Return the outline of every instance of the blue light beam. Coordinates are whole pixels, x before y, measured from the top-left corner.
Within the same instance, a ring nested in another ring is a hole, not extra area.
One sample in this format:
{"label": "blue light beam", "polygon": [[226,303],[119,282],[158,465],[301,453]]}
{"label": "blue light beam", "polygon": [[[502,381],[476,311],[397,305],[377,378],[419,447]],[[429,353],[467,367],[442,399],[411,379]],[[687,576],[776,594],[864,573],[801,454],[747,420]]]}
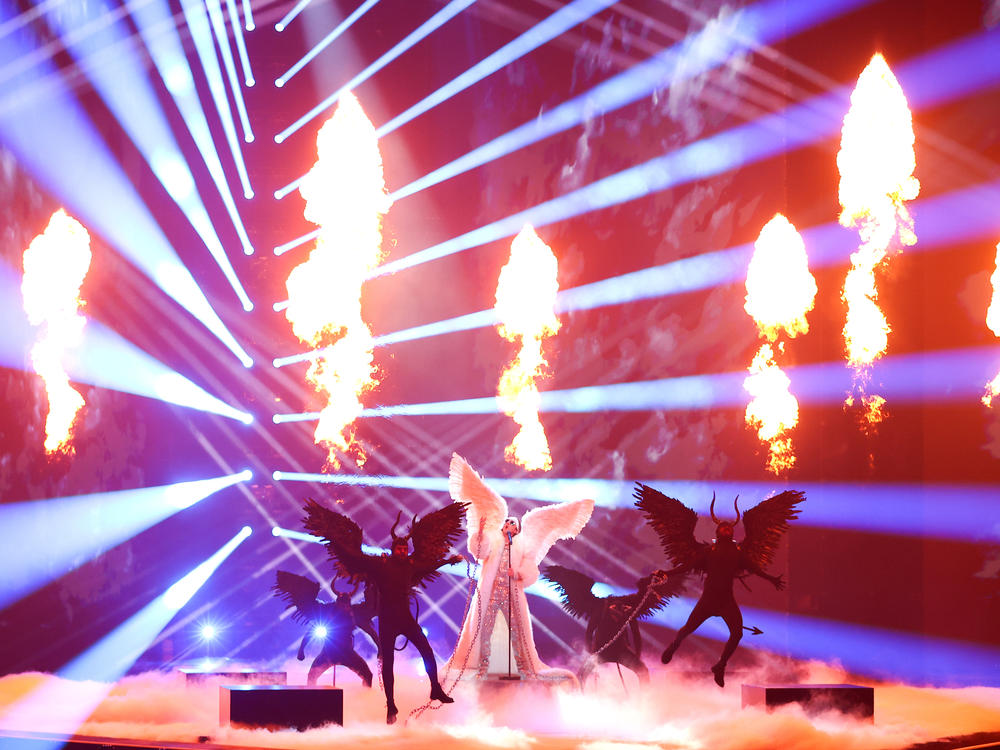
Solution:
{"label": "blue light beam", "polygon": [[233,31],[244,76],[244,82],[247,87],[253,87],[255,83],[239,17],[239,13],[234,0],[226,0],[228,14]]}
{"label": "blue light beam", "polygon": [[[743,640],[746,647],[764,649],[802,659],[814,659],[840,664],[853,673],[885,679],[906,680],[912,684],[959,685],[999,684],[993,667],[1000,659],[1000,648],[900,631],[857,625],[790,613],[743,606],[744,621],[759,627],[765,632],[749,641]],[[690,597],[675,597],[670,606],[655,613],[649,621],[676,631],[684,624],[695,602]],[[711,618],[698,630],[698,635],[718,641],[726,641],[730,634],[720,618]],[[524,590],[529,594],[561,604],[560,597],[552,583],[540,579]],[[600,595],[627,595],[634,589],[598,584]],[[275,528],[273,534],[322,543],[318,537]],[[447,572],[463,577],[467,574],[460,565],[446,567]],[[501,486],[504,480],[489,479],[487,483],[510,497]],[[442,477],[440,491],[447,491],[447,479]],[[941,497],[940,502],[946,506],[951,497]],[[812,505],[813,495],[807,493],[809,500],[805,505]],[[631,494],[631,483],[627,483],[626,493]],[[523,482],[543,482],[548,481],[527,479]],[[869,489],[870,485],[858,486],[862,491]],[[707,512],[707,503],[700,511]]]}
{"label": "blue light beam", "polygon": [[[713,251],[559,291],[554,310],[558,314],[690,292],[727,284],[744,282],[753,249],[752,242],[725,249]],[[1000,232],[1000,218],[993,209],[1000,201],[1000,180],[912,202],[910,211],[914,214],[919,242],[907,250],[909,254],[925,252],[953,243],[992,237]],[[856,249],[857,235],[833,222],[800,231],[808,253],[810,267],[816,269],[845,263]],[[498,325],[499,321],[493,309],[487,309],[374,337],[375,347]],[[274,359],[274,366],[279,367],[315,359],[323,350],[311,351]],[[276,313],[287,307],[287,300],[273,304]]]}
{"label": "blue light beam", "polygon": [[[764,649],[802,659],[809,659],[838,664],[850,672],[884,680],[901,680],[914,685],[956,686],[961,685],[999,685],[1000,681],[993,666],[1000,661],[1000,649],[992,646],[930,636],[924,634],[858,625],[796,614],[742,606],[744,621],[761,628],[764,633],[742,641],[745,646]],[[654,614],[649,621],[675,630],[681,628],[695,602],[687,597],[679,597],[668,607]],[[728,630],[720,618],[710,618],[697,633],[720,642],[729,638]]]}
{"label": "blue light beam", "polygon": [[204,0],[208,12],[211,26],[216,38],[216,43],[221,55],[244,135],[245,142],[251,143],[255,140],[237,77],[237,73],[224,17],[221,9],[220,0]]}
{"label": "blue light beam", "polygon": [[[253,361],[227,329],[171,246],[142,201],[56,72],[40,62],[20,75],[14,91],[5,86],[0,96],[0,139],[34,177],[63,202],[71,214],[102,236],[168,295],[199,321],[249,368]],[[23,36],[11,36],[0,48],[0,66],[31,55],[32,46]],[[6,6],[0,5],[0,21],[4,18]]]}
{"label": "blue light beam", "polygon": [[5,572],[0,594],[0,610],[117,545],[211,495],[237,483],[249,481],[253,473],[245,471],[239,474],[153,487],[2,504],[0,508],[0,523],[8,539],[0,549],[0,564]]}
{"label": "blue light beam", "polygon": [[[992,666],[1000,660],[1000,648],[846,623],[783,612],[743,606],[744,620],[761,628],[765,632],[744,645],[790,655],[802,659],[818,659],[830,663],[839,663],[852,672],[885,679],[902,679],[914,684],[954,685],[959,684],[999,684]],[[912,493],[927,489],[928,485],[896,486],[876,498],[870,497],[872,486],[866,485],[848,486],[849,500],[857,491],[866,496],[851,503],[862,519],[872,503],[912,499]],[[683,625],[694,605],[694,600],[688,597],[675,597],[670,606],[655,613],[649,621],[676,631]],[[963,492],[963,503],[968,496],[964,488],[957,487],[939,496],[924,497],[930,506],[943,508],[933,516],[950,517],[955,493]],[[517,483],[590,482],[595,480],[555,480],[539,479],[507,480],[487,479],[489,485],[510,498]],[[724,642],[729,636],[728,630],[719,618],[710,618],[698,631],[698,635]],[[560,604],[560,597],[552,583],[540,579],[524,591]],[[272,534],[322,544],[319,537],[274,527]],[[633,590],[599,583],[600,595],[627,595]],[[596,480],[622,486],[621,492],[632,506],[631,483]],[[920,512],[894,506],[893,514],[920,517]],[[447,572],[464,577],[466,573],[460,564],[446,567]],[[816,492],[809,484],[807,510],[815,504]],[[983,505],[989,504],[994,488],[978,497]],[[425,487],[447,492],[447,478],[440,478],[438,487]],[[830,497],[825,504],[835,508],[843,499]],[[967,525],[970,530],[984,517],[979,515]],[[707,514],[708,500],[695,509]],[[571,498],[547,496],[539,499],[557,501]],[[986,510],[969,508],[969,515]],[[819,490],[829,489],[831,485],[820,485]],[[921,654],[923,658],[913,659],[914,654]],[[935,519],[926,519],[930,526]]]}
{"label": "blue light beam", "polygon": [[[275,80],[275,87],[282,87],[314,58],[348,29],[371,8],[379,2],[379,0],[366,0],[362,4],[287,71]],[[301,0],[275,27],[278,32],[282,31],[290,20],[302,10],[310,0]]]}
{"label": "blue light beam", "polygon": [[[557,296],[555,312],[560,314],[691,292],[744,281],[753,251],[752,242],[733,247],[706,253],[560,291]],[[1000,219],[993,207],[1000,204],[1000,182],[993,182],[911,202],[919,242],[907,250],[908,254],[927,252],[956,243],[1000,235]],[[809,257],[809,266],[814,269],[842,265],[856,249],[857,235],[834,222],[801,231]],[[455,332],[499,325],[499,320],[492,308],[375,337],[375,347]],[[315,351],[274,360],[275,367],[315,358]]]}
{"label": "blue light beam", "polygon": [[300,13],[304,10],[311,0],[300,0],[285,16],[276,23],[274,27],[277,32],[283,32],[291,21]]}
{"label": "blue light beam", "polygon": [[[746,51],[792,35],[871,2],[871,0],[850,0],[844,3],[833,0],[789,5],[780,0],[769,0],[741,11],[730,18],[728,28],[717,25],[702,30],[599,85],[430,173],[393,193],[391,198],[396,201],[580,124],[589,118],[615,110],[665,88],[670,83],[678,83],[713,68]],[[279,200],[296,188],[302,177],[274,192]]]}
{"label": "blue light beam", "polygon": [[254,195],[249,179],[236,133],[235,124],[229,104],[225,86],[215,53],[209,21],[206,17],[206,9],[200,0],[181,0],[181,5],[200,61],[228,143],[246,199],[252,199]]}
{"label": "blue light beam", "polygon": [[113,682],[124,674],[153,641],[156,636],[187,603],[221,565],[252,533],[250,526],[245,526],[211,556],[171,586],[162,594],[103,639],[58,672],[61,677],[73,680],[93,680],[103,682]]}
{"label": "blue light beam", "polygon": [[380,138],[414,119],[469,87],[489,76],[617,2],[617,0],[573,0],[519,36],[464,72],[376,130],[376,135]]}
{"label": "blue light beam", "polygon": [[[637,479],[672,497],[676,497],[699,514],[707,517],[711,498],[715,492],[721,497],[741,496],[745,509],[781,490],[792,488],[805,492],[807,498],[798,522],[812,527],[954,540],[982,544],[996,544],[1000,539],[1000,526],[984,524],[983,518],[992,518],[999,484],[897,484],[740,481],[736,480],[714,481],[674,479]],[[621,509],[634,507],[633,481],[595,478],[486,478],[486,484],[506,497],[545,502],[565,502],[591,498],[601,507]],[[328,474],[276,471],[271,476],[276,481],[299,481],[362,487],[385,487],[431,492],[448,492],[448,477],[416,477]],[[309,534],[293,537],[308,541],[318,541]],[[290,536],[302,533],[288,531],[275,536]]]}
{"label": "blue light beam", "polygon": [[[0,716],[15,726],[51,725],[52,705],[61,706],[60,718],[69,724],[58,729],[71,735],[84,723],[110,691],[115,683],[149,647],[167,624],[218,568],[251,533],[250,527],[244,527],[229,542],[163,593],[85,652],[57,672],[58,680],[47,681],[24,698],[8,707]],[[44,750],[57,750],[66,743],[63,738],[36,744]]]}
{"label": "blue light beam", "polygon": [[245,255],[252,255],[254,251],[237,208],[211,135],[210,129],[196,91],[192,74],[166,0],[150,0],[141,4],[134,4],[131,10],[132,16],[166,88],[171,94],[213,181],[236,231]]}
{"label": "blue light beam", "polygon": [[318,238],[320,231],[318,228],[303,235],[285,243],[274,247],[273,252],[275,256],[279,256],[294,248]]}
{"label": "blue light beam", "polygon": [[[792,150],[815,143],[839,132],[849,101],[850,88],[842,87],[833,92],[818,96],[757,120],[699,141],[604,178],[576,190],[376,268],[369,278],[390,274],[516,234],[527,223],[537,228],[601,209],[611,207],[689,182],[717,175]],[[907,95],[913,110],[941,104],[1000,81],[1000,56],[994,53],[1000,41],[1000,31],[990,31],[961,41],[899,66],[898,79]]]}
{"label": "blue light beam", "polygon": [[[49,24],[58,31],[94,87],[143,156],[171,198],[175,201],[207,247],[246,311],[253,310],[253,305],[228,258],[206,209],[196,189],[195,181],[168,124],[144,71],[145,67],[136,58],[129,39],[129,33],[120,20],[114,16],[85,37],[77,33],[79,19],[70,17],[62,8],[55,7],[45,13]],[[82,6],[81,11],[95,27],[109,15],[96,6]]]}
{"label": "blue light beam", "polygon": [[251,0],[242,0],[242,5],[245,22],[245,30],[249,32],[256,30],[252,12],[252,5]]}
{"label": "blue light beam", "polygon": [[[249,424],[253,422],[253,415],[224,403],[96,320],[90,319],[85,325],[80,346],[69,354],[65,363],[67,372],[72,381],[151,398],[200,411],[213,413]],[[29,352],[36,335],[21,306],[20,276],[5,263],[0,260],[0,317],[5,323],[4,335],[0,339],[0,365],[31,372]]]}
{"label": "blue light beam", "polygon": [[[541,392],[540,413],[595,413],[623,411],[681,410],[719,408],[744,408],[749,398],[743,388],[746,371],[685,376],[648,381],[639,381]],[[992,378],[1000,355],[1000,345],[889,356],[876,361],[872,370],[872,379],[891,403],[935,403],[975,402],[980,398],[983,385]],[[838,405],[851,388],[853,371],[843,360],[786,368],[791,390],[802,404]],[[497,396],[438,402],[377,406],[362,410],[360,418],[372,417],[503,414]],[[318,420],[319,412],[273,415],[274,424]]]}
{"label": "blue light beam", "polygon": [[446,6],[348,82],[274,137],[275,142],[279,144],[335,103],[345,91],[352,90],[358,85],[366,80],[463,10],[473,4],[476,0],[452,0]]}

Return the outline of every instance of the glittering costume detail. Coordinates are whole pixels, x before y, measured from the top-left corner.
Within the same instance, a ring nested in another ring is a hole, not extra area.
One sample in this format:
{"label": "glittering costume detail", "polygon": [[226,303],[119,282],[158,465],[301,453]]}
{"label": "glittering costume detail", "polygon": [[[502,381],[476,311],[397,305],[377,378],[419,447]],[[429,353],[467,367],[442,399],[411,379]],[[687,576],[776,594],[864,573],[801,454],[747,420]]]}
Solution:
{"label": "glittering costume detail", "polygon": [[[512,599],[511,582],[505,571],[498,571],[485,612],[480,625],[480,657],[476,676],[483,677],[488,673],[492,650],[492,635],[496,626],[496,617],[500,615],[510,631],[510,638],[513,660],[512,667],[516,665],[516,671],[528,675],[534,675],[535,671],[526,656],[524,648],[525,638],[520,620],[520,611],[513,608],[508,619],[508,610]],[[504,552],[505,556],[509,551],[509,544]],[[515,586],[515,592],[519,593]]]}
{"label": "glittering costume detail", "polygon": [[574,674],[566,670],[549,668],[538,656],[533,637],[531,616],[524,590],[538,579],[538,565],[556,540],[572,538],[583,529],[593,510],[593,500],[580,500],[542,505],[529,511],[519,520],[508,516],[506,501],[490,489],[470,466],[456,454],[452,459],[448,486],[452,497],[468,503],[468,549],[481,568],[478,584],[447,668],[460,672],[473,669],[478,679],[490,674],[507,672],[507,659],[499,659],[499,641],[492,643],[495,628],[499,632],[497,614],[502,613],[502,624],[509,625],[510,649],[519,674],[527,678],[577,681]]}

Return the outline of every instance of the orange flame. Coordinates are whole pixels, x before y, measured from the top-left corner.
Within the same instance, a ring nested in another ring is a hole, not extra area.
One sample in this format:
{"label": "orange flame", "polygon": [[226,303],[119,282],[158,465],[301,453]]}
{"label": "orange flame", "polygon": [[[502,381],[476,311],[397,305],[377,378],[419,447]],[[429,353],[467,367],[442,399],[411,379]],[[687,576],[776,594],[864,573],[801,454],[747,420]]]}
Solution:
{"label": "orange flame", "polygon": [[757,324],[760,331],[769,341],[775,341],[782,329],[791,337],[808,332],[807,313],[813,309],[818,286],[808,268],[808,261],[803,240],[793,225],[779,212],[761,230],[748,268],[745,309]]}
{"label": "orange flame", "polygon": [[69,383],[62,361],[65,352],[80,342],[86,319],[78,313],[82,303],[79,297],[80,289],[91,263],[90,236],[83,226],[60,209],[51,218],[45,230],[32,241],[23,256],[24,274],[21,287],[24,308],[30,323],[42,329],[31,351],[32,366],[44,381],[48,399],[48,412],[46,416],[44,450],[50,454],[59,451],[72,454],[74,449],[70,441],[76,416],[84,404],[84,398]]}
{"label": "orange flame", "polygon": [[[818,286],[808,268],[808,261],[803,240],[792,224],[779,212],[761,230],[748,268],[745,309],[755,321],[762,336],[773,343],[782,332],[792,338],[808,331],[807,313],[813,308]],[[769,445],[767,468],[776,474],[791,468],[795,461],[791,438],[786,435],[798,422],[798,403],[789,390],[790,381],[774,361],[774,350],[770,344],[764,343],[754,358],[749,370],[751,374],[744,380],[744,387],[752,397],[745,414],[746,423],[757,428],[759,438]],[[777,346],[783,352],[784,342]]]}
{"label": "orange flame", "polygon": [[306,379],[325,400],[315,432],[314,441],[328,450],[327,465],[339,469],[338,451],[350,455],[360,467],[367,458],[354,435],[353,424],[362,411],[361,397],[377,385],[372,332],[362,318],[361,289],[368,274],[381,260],[381,220],[391,204],[385,189],[382,161],[374,128],[355,97],[348,92],[341,96],[336,112],[321,128],[317,137],[318,160],[302,181],[299,189],[306,203],[304,216],[319,226],[319,236],[307,260],[294,268],[286,281],[289,302],[285,313],[297,338],[313,347],[325,347],[308,368]]}
{"label": "orange flame", "polygon": [[988,407],[992,407],[992,400],[1000,394],[1000,372],[998,372],[994,379],[986,384],[986,392],[982,398],[982,403]]}
{"label": "orange flame", "polygon": [[556,256],[527,224],[512,242],[509,261],[501,270],[497,284],[495,310],[501,323],[498,329],[501,336],[512,342],[521,341],[520,349],[514,360],[502,373],[498,386],[498,401],[503,412],[514,419],[521,429],[505,452],[506,459],[530,470],[549,470],[552,464],[547,440],[538,416],[541,398],[536,382],[547,375],[547,363],[542,353],[543,338],[556,334],[560,326],[554,308],[558,288]]}
{"label": "orange flame", "polygon": [[[996,336],[1000,337],[1000,243],[997,244],[996,266],[991,278],[993,291],[991,301],[987,311],[986,323],[989,328]],[[985,394],[982,399],[985,406],[990,407],[994,398],[1000,395],[1000,371],[995,378],[987,384]]]}
{"label": "orange flame", "polygon": [[748,424],[757,428],[758,437],[769,445],[767,468],[775,474],[788,470],[794,465],[796,458],[793,451],[791,437],[784,435],[798,422],[798,402],[789,390],[790,381],[787,375],[773,362],[774,352],[770,344],[762,344],[749,369],[750,375],[744,380],[744,388],[753,396],[746,410],[745,419]]}
{"label": "orange flame", "polygon": [[[836,160],[841,176],[839,195],[843,210],[840,217],[841,225],[858,228],[862,244],[851,257],[852,267],[847,275],[842,296],[848,307],[844,332],[847,360],[855,370],[854,390],[866,408],[864,417],[872,425],[882,419],[884,399],[865,395],[870,365],[886,351],[890,327],[875,301],[878,297],[874,270],[884,263],[890,245],[895,239],[897,247],[916,243],[912,219],[903,201],[915,198],[919,192],[919,183],[912,174],[915,167],[914,140],[911,114],[902,90],[881,54],[875,54],[860,76],[843,123],[841,147]],[[845,402],[849,406],[856,402],[850,395]]]}

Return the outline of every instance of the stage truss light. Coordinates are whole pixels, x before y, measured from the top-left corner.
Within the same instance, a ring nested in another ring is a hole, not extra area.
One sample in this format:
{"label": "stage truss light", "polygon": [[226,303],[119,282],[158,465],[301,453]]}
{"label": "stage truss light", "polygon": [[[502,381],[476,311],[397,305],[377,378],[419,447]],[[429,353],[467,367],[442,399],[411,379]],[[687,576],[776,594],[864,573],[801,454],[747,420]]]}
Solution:
{"label": "stage truss light", "polygon": [[213,99],[229,146],[246,199],[252,199],[254,195],[249,179],[242,153],[237,138],[235,124],[229,104],[221,71],[215,54],[211,24],[206,16],[207,10],[202,0],[181,0],[182,9]]}
{"label": "stage truss light", "polygon": [[58,32],[109,109],[143,156],[166,191],[182,211],[210,252],[246,311],[253,310],[253,305],[228,258],[195,185],[195,181],[175,139],[145,72],[145,66],[138,60],[131,43],[130,33],[117,13],[109,13],[98,6],[81,6],[89,24],[98,28],[87,35],[78,34],[77,18],[72,19],[60,8],[50,8],[46,15],[47,20]]}
{"label": "stage truss light", "polygon": [[[871,2],[867,0],[811,2],[790,7],[781,0],[770,0],[742,9],[738,16],[733,16],[729,27],[717,24],[690,35],[646,61],[638,64],[587,92],[568,101],[482,146],[392,194],[395,201],[580,124],[587,118],[613,111],[662,89],[670,79],[675,83],[688,79],[749,50],[777,41]],[[295,189],[300,178],[274,192],[276,199],[281,199]]]}
{"label": "stage truss light", "polygon": [[238,211],[195,88],[193,75],[189,66],[169,8],[164,0],[149,0],[143,3],[132,5],[130,11],[149,53],[187,128],[207,168],[236,231],[245,255],[251,255],[255,252]]}
{"label": "stage truss light", "polygon": [[[210,24],[216,39],[216,45],[220,52],[233,99],[235,103],[246,143],[254,142],[254,136],[250,123],[237,74],[224,18],[219,0],[205,0],[205,5],[208,11]],[[253,197],[251,193],[247,198]]]}
{"label": "stage truss light", "polygon": [[[287,71],[275,80],[275,87],[282,87],[296,74],[321,52],[340,36],[380,0],[366,0],[342,22]],[[289,22],[307,5],[310,0],[301,0],[298,4],[283,18],[275,25],[275,29],[280,32],[284,30]]]}
{"label": "stage truss light", "polygon": [[[142,202],[128,177],[124,174],[59,76],[47,66],[39,62],[18,79],[19,88],[0,103],[0,138],[31,174],[64,202],[65,207],[93,233],[99,234],[146,275],[164,292],[189,312],[221,341],[248,368],[253,362],[227,329]],[[19,35],[0,45],[0,66],[31,56],[32,50]],[[5,18],[4,10],[0,7],[0,22]]]}
{"label": "stage truss light", "polygon": [[417,43],[425,38],[438,28],[475,2],[475,0],[451,0],[446,6],[408,35],[396,45],[344,85],[274,137],[275,143],[281,143],[313,119],[321,114],[336,102],[345,91],[351,91]]}
{"label": "stage truss light", "polygon": [[[514,235],[526,223],[538,228],[600,209],[619,205],[663,190],[721,174],[824,139],[838,130],[847,97],[846,86],[834,92],[821,95],[735,128],[698,141],[591,183],[581,188],[483,226],[459,236],[382,265],[373,271],[372,278],[393,273]],[[981,34],[901,65],[899,79],[912,94],[910,100],[914,109],[939,104],[1000,80],[1000,57],[992,53],[995,41],[990,34]],[[935,61],[945,70],[954,68],[960,61],[976,66],[975,84],[949,79],[927,69],[929,61]]]}

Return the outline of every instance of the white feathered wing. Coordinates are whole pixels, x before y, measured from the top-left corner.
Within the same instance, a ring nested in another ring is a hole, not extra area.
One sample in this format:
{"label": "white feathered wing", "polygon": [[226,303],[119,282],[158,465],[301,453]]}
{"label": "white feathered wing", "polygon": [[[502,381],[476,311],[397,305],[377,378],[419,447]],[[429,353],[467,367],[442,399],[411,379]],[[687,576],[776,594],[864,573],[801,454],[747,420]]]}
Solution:
{"label": "white feathered wing", "polygon": [[470,503],[465,514],[468,530],[468,547],[470,554],[480,561],[491,554],[490,545],[502,527],[508,511],[506,501],[487,486],[480,475],[457,453],[453,453],[450,465],[449,478],[449,492],[454,501]]}
{"label": "white feathered wing", "polygon": [[[483,612],[489,601],[497,575],[506,575],[505,542],[501,529],[508,515],[507,502],[486,485],[481,476],[458,454],[453,454],[450,466],[449,491],[454,500],[470,503],[467,512],[469,551],[482,565],[478,584],[458,642],[449,663],[450,669],[464,669],[466,674],[475,673],[488,652],[482,651],[492,633],[479,632]],[[513,600],[514,616],[524,624],[525,654],[533,673],[553,677],[560,676],[576,681],[571,672],[550,668],[539,659],[531,631],[531,618],[524,589],[538,579],[538,566],[556,540],[576,537],[590,518],[594,505],[590,499],[537,507],[524,515],[521,522],[521,533],[514,537],[511,549],[511,568],[517,576]]]}
{"label": "white feathered wing", "polygon": [[580,500],[541,506],[528,511],[521,519],[521,537],[520,544],[515,546],[515,552],[520,552],[520,559],[513,559],[512,565],[521,575],[522,586],[529,586],[537,580],[539,573],[538,566],[558,539],[573,539],[584,527],[591,517],[595,502],[589,498]]}

